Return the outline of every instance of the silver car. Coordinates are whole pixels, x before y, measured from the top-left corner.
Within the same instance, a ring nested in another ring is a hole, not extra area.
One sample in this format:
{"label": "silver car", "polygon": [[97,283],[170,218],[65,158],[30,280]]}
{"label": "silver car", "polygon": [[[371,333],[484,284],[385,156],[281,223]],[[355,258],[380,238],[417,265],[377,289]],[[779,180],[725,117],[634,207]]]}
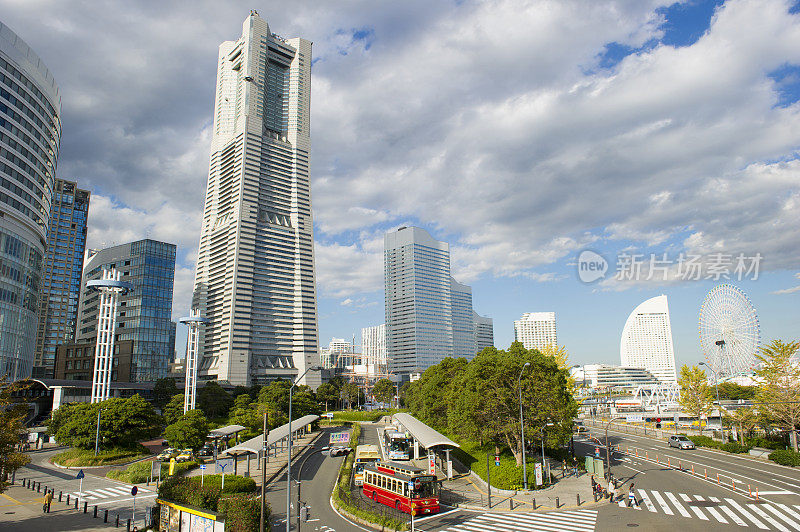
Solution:
{"label": "silver car", "polygon": [[674,435],[669,437],[668,444],[671,447],[676,447],[680,449],[695,449],[695,444],[684,435]]}

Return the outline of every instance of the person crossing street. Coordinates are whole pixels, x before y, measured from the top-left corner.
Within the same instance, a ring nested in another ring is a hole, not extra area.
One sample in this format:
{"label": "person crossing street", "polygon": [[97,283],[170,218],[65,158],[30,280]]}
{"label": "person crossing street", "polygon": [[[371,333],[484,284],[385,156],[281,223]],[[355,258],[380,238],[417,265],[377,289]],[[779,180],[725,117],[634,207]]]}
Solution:
{"label": "person crossing street", "polygon": [[47,491],[44,497],[43,502],[43,513],[49,513],[53,497],[52,491]]}

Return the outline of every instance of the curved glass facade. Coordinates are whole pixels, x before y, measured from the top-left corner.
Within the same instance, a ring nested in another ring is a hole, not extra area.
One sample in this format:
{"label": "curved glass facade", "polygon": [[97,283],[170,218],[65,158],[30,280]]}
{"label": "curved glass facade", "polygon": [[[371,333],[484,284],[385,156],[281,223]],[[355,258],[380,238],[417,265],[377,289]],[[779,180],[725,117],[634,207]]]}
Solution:
{"label": "curved glass facade", "polygon": [[6,375],[15,380],[30,377],[32,369],[37,330],[37,307],[41,283],[42,270],[61,130],[59,92],[52,75],[37,55],[8,27],[0,23],[0,375]]}

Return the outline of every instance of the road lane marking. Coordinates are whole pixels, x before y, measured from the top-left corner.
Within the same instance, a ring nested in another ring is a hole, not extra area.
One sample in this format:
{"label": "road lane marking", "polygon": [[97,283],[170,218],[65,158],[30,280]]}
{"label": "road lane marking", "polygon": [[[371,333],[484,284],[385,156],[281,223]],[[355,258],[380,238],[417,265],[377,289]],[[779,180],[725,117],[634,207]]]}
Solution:
{"label": "road lane marking", "polygon": [[758,527],[762,529],[769,529],[760,520],[755,517],[746,509],[734,500],[734,499],[728,498],[724,499],[733,507],[737,509],[744,516]]}
{"label": "road lane marking", "polygon": [[797,519],[800,519],[800,514],[799,514],[792,509],[789,505],[785,504],[776,503],[776,505],[788,513],[792,516]]}
{"label": "road lane marking", "polygon": [[[704,508],[716,519],[720,522],[724,524],[728,524],[728,521],[714,508],[709,506]],[[696,500],[703,502],[706,500],[701,496],[695,495]]]}
{"label": "road lane marking", "polygon": [[748,506],[752,511],[761,517],[766,521],[782,532],[789,532],[789,530],[780,523],[776,521],[773,517],[762,510],[760,505],[752,504]]}
{"label": "road lane marking", "polygon": [[788,524],[793,527],[794,530],[800,530],[800,523],[793,520],[786,516],[771,504],[761,505],[766,508],[776,515],[780,519],[784,521]]}
{"label": "road lane marking", "polygon": [[652,492],[654,497],[664,511],[668,515],[674,515],[673,511],[669,507],[668,505],[659,492],[653,490]]}
{"label": "road lane marking", "polygon": [[[719,508],[731,519],[740,526],[748,527],[747,523],[743,520],[729,508],[725,504],[720,504]],[[720,499],[716,497],[709,497],[710,500],[714,502],[721,503]]]}
{"label": "road lane marking", "polygon": [[796,495],[796,493],[789,491],[759,491],[759,495]]}
{"label": "road lane marking", "polygon": [[638,489],[639,494],[640,494],[645,505],[649,511],[655,513],[656,509],[653,505],[650,499],[645,490],[641,489]]}
{"label": "road lane marking", "polygon": [[[702,520],[709,521],[708,517],[697,507],[692,505],[687,505],[697,516],[699,518]],[[687,494],[679,493],[680,497],[686,502],[692,502],[692,500]]]}
{"label": "road lane marking", "polygon": [[667,497],[684,517],[691,517],[687,510],[684,507],[678,500],[674,494],[670,492],[664,492]]}

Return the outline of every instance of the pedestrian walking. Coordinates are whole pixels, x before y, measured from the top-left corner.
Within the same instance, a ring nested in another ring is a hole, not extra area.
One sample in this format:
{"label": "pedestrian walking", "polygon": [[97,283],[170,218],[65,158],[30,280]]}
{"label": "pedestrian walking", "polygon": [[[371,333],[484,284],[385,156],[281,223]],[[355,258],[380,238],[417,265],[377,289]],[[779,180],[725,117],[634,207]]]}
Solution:
{"label": "pedestrian walking", "polygon": [[616,489],[615,483],[613,477],[609,479],[608,490],[609,502],[613,503],[614,501],[614,493]]}
{"label": "pedestrian walking", "polygon": [[637,501],[634,489],[634,483],[631,483],[629,487],[628,494],[629,506],[632,507],[634,506],[638,508],[639,506],[638,501]]}
{"label": "pedestrian walking", "polygon": [[47,492],[44,497],[43,508],[43,513],[49,513],[50,511],[50,507],[53,499],[53,495],[51,491],[47,491]]}
{"label": "pedestrian walking", "polygon": [[594,475],[591,475],[591,481],[592,491],[594,492],[598,490],[596,488],[597,484]]}

